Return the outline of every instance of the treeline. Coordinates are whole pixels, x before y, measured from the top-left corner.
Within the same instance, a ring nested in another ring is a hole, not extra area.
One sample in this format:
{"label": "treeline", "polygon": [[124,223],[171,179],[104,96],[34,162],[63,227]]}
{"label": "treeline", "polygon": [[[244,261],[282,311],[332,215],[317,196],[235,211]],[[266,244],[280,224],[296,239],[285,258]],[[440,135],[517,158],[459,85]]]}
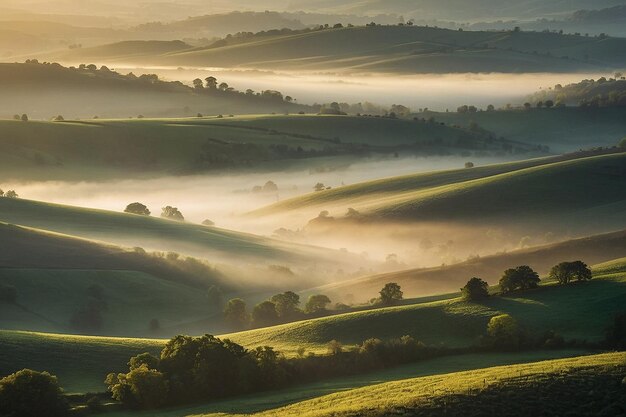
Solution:
{"label": "treeline", "polygon": [[618,72],[611,78],[601,77],[596,80],[592,79],[585,79],[578,83],[574,83],[564,86],[557,84],[553,87],[535,94],[531,96],[530,101],[536,104],[551,102],[556,106],[575,105],[584,108],[613,107],[626,107],[626,78],[623,74]]}

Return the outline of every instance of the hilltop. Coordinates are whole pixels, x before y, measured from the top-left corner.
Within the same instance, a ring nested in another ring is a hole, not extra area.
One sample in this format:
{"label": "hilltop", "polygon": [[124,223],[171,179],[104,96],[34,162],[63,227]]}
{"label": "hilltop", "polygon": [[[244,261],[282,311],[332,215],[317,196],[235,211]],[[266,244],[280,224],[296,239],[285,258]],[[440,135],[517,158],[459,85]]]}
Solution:
{"label": "hilltop", "polygon": [[[235,67],[308,71],[324,70],[357,72],[408,73],[501,72],[509,73],[528,72],[569,72],[623,67],[626,62],[624,38],[588,37],[554,33],[511,31],[460,31],[430,27],[377,25],[375,26],[327,28],[273,33],[243,34],[203,47],[159,55],[141,53],[140,47],[132,62],[139,64]],[[67,61],[83,61],[85,57],[97,58],[116,45],[108,45],[71,51],[55,58]]]}

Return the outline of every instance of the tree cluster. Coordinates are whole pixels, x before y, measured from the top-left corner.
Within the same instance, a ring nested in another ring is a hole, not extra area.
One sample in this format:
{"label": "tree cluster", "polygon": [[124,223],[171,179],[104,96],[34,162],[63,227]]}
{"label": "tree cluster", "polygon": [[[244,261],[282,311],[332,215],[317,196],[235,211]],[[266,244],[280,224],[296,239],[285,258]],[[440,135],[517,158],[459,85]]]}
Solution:
{"label": "tree cluster", "polygon": [[113,397],[128,407],[138,409],[152,409],[170,405],[218,399],[236,395],[273,389],[343,375],[349,375],[432,357],[446,352],[444,348],[431,348],[408,336],[387,341],[372,338],[350,350],[344,350],[339,342],[334,341],[329,344],[330,355],[318,356],[313,354],[305,355],[302,349],[300,357],[289,359],[269,346],[259,347],[249,350],[229,340],[222,340],[211,335],[205,335],[197,338],[179,335],[170,340],[165,346],[158,357],[145,353],[131,358],[128,363],[129,369],[127,373],[109,374],[105,381]]}
{"label": "tree cluster", "polygon": [[574,280],[579,281],[586,281],[592,279],[592,272],[584,262],[580,261],[575,261],[571,262],[562,262],[552,267],[549,273],[549,278],[556,280],[559,284],[564,285],[569,283]]}

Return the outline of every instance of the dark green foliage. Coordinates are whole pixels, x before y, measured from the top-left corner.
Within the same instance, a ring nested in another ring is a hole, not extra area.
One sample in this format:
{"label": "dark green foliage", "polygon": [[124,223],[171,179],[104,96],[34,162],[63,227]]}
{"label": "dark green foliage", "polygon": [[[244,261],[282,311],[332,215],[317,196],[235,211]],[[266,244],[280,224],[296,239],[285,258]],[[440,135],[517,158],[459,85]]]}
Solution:
{"label": "dark green foliage", "polygon": [[550,278],[558,281],[561,285],[567,284],[573,280],[580,281],[592,280],[592,272],[584,262],[580,261],[575,261],[573,262],[562,262],[552,267],[549,274]]}
{"label": "dark green foliage", "polygon": [[321,294],[311,295],[308,300],[305,306],[305,311],[310,314],[318,314],[325,313],[327,307],[331,302],[328,296]]}
{"label": "dark green foliage", "polygon": [[161,406],[209,400],[288,386],[293,384],[319,380],[335,376],[349,375],[392,366],[439,355],[447,350],[430,348],[408,336],[387,341],[371,339],[347,352],[337,340],[329,345],[332,355],[326,356],[304,355],[304,349],[298,358],[287,359],[271,347],[264,346],[249,350],[228,340],[222,340],[210,335],[195,338],[181,335],[173,338],[164,346],[159,360],[147,353],[136,356],[129,361],[130,371],[125,374],[109,374],[105,382],[113,397],[129,407],[147,409]]}
{"label": "dark green foliage", "polygon": [[8,417],[60,417],[68,415],[68,405],[64,398],[56,377],[46,372],[38,372],[29,369],[25,369],[0,379],[0,415]]}
{"label": "dark green foliage", "polygon": [[151,213],[149,209],[144,204],[137,202],[128,205],[124,211],[124,212],[132,214],[143,215],[149,216]]}
{"label": "dark green foliage", "polygon": [[249,322],[249,316],[246,310],[246,304],[243,300],[239,298],[235,298],[228,301],[224,310],[224,316],[226,321],[232,326],[236,328],[243,328],[247,326]]}
{"label": "dark green foliage", "polygon": [[396,283],[387,283],[380,292],[380,302],[384,305],[388,306],[396,304],[403,299],[403,293],[400,286]]}
{"label": "dark green foliage", "polygon": [[472,301],[483,299],[489,296],[488,288],[488,284],[483,280],[473,276],[461,290],[462,295],[464,299]]}
{"label": "dark green foliage", "polygon": [[279,315],[277,311],[276,306],[273,302],[269,301],[263,301],[254,307],[252,314],[252,318],[254,326],[257,327],[269,326],[277,323]]}
{"label": "dark green foliage", "polygon": [[503,293],[506,293],[517,290],[525,290],[537,287],[540,281],[538,274],[528,266],[524,265],[515,268],[506,270],[499,282],[500,287]]}
{"label": "dark green foliage", "polygon": [[295,293],[291,291],[288,291],[283,293],[274,295],[270,300],[275,306],[276,311],[279,317],[284,320],[288,320],[296,318],[301,312],[298,307],[300,303],[300,297]]}

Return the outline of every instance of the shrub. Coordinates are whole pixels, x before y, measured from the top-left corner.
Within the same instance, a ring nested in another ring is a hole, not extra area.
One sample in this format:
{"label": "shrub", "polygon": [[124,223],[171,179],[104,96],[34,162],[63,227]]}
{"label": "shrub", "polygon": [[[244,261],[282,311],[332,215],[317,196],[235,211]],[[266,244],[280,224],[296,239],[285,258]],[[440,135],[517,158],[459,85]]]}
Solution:
{"label": "shrub", "polygon": [[507,348],[515,348],[519,347],[521,339],[521,334],[519,326],[516,320],[508,314],[501,314],[503,315],[498,315],[491,318],[487,326],[487,332],[490,342],[494,347]]}
{"label": "shrub", "polygon": [[68,415],[68,406],[56,377],[46,372],[38,372],[27,368],[0,379],[0,415],[14,417],[62,417]]}

